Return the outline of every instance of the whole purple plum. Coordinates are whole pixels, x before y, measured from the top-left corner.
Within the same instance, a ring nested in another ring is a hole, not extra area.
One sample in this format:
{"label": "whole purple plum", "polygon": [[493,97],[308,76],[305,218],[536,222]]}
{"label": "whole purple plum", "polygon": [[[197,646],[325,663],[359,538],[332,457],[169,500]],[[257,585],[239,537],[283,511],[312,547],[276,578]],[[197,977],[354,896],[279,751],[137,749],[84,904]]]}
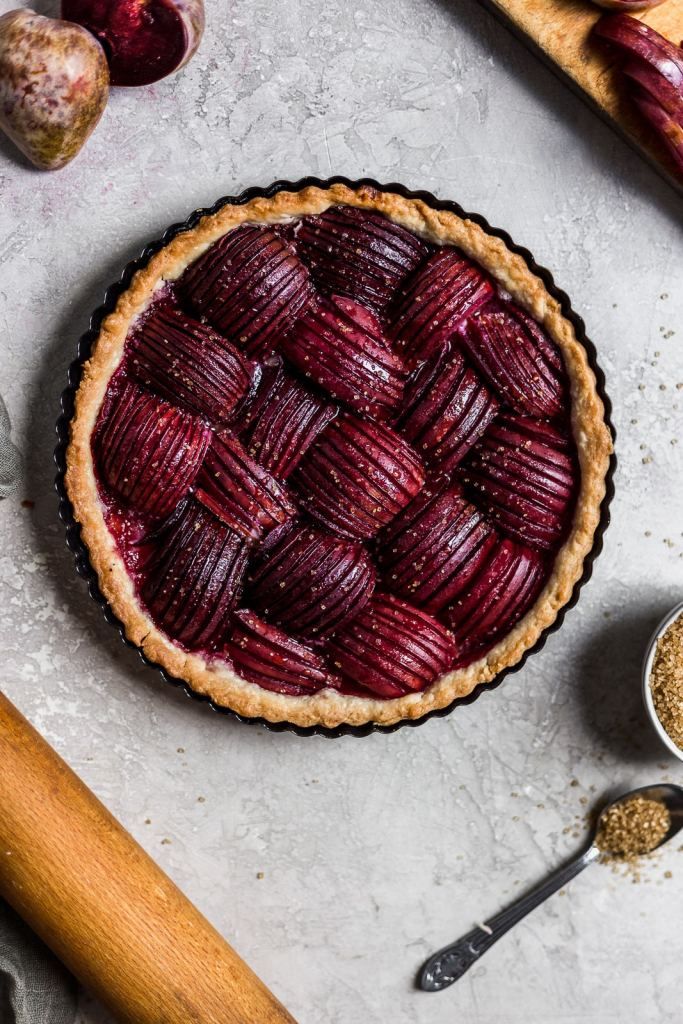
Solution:
{"label": "whole purple plum", "polygon": [[10,12],[0,17],[0,127],[38,168],[51,170],[61,168],[76,156],[96,126],[106,106],[109,92],[109,72],[104,50],[94,37],[80,26],[68,22],[41,16],[30,10],[24,9]]}

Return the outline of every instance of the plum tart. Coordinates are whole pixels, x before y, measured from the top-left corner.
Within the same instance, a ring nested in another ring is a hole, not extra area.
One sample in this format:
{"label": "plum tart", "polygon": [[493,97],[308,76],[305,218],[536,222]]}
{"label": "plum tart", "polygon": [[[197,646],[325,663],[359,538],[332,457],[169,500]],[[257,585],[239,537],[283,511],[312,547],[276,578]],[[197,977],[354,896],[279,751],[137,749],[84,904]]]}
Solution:
{"label": "plum tart", "polygon": [[595,540],[610,462],[611,436],[585,348],[553,295],[520,255],[475,222],[407,195],[341,183],[291,190],[220,207],[168,241],[135,275],[100,328],[77,391],[66,458],[66,488],[100,588],[130,640],[171,676],[238,715],[303,726],[392,725],[448,706],[519,662],[570,600]]}

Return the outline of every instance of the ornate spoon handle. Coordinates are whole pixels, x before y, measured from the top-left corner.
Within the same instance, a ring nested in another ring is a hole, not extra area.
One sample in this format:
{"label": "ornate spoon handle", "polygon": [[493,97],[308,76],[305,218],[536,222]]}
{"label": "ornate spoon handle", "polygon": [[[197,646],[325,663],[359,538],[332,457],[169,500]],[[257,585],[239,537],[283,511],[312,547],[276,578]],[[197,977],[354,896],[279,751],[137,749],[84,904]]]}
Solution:
{"label": "ornate spoon handle", "polygon": [[435,953],[423,964],[418,976],[417,986],[426,991],[439,991],[447,987],[460,978],[485,951],[515,924],[578,874],[600,855],[596,846],[591,845],[578,857],[554,873],[540,885],[523,896],[507,908],[487,921],[480,927],[476,927],[458,940]]}

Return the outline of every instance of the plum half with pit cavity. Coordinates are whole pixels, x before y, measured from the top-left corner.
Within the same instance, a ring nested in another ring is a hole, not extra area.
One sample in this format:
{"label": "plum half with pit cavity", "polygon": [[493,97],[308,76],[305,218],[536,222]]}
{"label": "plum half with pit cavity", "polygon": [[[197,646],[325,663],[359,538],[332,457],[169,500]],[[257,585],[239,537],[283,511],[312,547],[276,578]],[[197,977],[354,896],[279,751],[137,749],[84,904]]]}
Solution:
{"label": "plum half with pit cavity", "polygon": [[196,51],[203,35],[205,20],[203,0],[62,0],[62,17],[85,27],[101,43],[109,62],[112,86],[142,86],[155,82],[180,69],[190,60]]}

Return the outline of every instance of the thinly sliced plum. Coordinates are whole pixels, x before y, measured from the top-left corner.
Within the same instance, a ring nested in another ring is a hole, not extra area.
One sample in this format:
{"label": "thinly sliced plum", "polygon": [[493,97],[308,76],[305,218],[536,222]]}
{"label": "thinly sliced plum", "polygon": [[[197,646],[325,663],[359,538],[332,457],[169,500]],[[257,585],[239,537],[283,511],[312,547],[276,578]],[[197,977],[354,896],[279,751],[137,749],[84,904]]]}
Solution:
{"label": "thinly sliced plum", "polygon": [[393,324],[393,335],[398,348],[412,367],[423,357],[434,338],[450,336],[465,319],[494,295],[493,285],[478,266],[469,261],[458,251],[452,248],[443,248],[431,257],[407,282],[401,292],[401,299],[394,313]]}
{"label": "thinly sliced plum", "polygon": [[683,178],[683,48],[671,41],[641,20],[623,12],[602,16],[592,29],[594,37],[616,49],[626,60],[624,71],[631,96],[636,106],[660,140],[667,148],[679,175]]}
{"label": "thinly sliced plum", "polygon": [[541,417],[554,417],[561,413],[567,401],[566,378],[560,352],[540,326],[520,308],[510,303],[493,302],[486,305],[468,320],[461,333],[460,340],[474,363],[484,377],[510,406],[520,413]]}
{"label": "thinly sliced plum", "polygon": [[250,356],[260,358],[273,351],[309,303],[313,292],[308,270],[288,245],[270,229],[243,225],[226,234],[215,243],[186,270],[179,283],[180,293],[193,309]]}
{"label": "thinly sliced plum", "polygon": [[468,364],[456,346],[446,358],[442,345],[438,344],[431,349],[424,363],[419,364],[409,379],[406,391],[407,402],[404,413],[397,424],[404,435],[428,465],[449,473],[458,465],[495,416],[499,406],[498,401]]}
{"label": "thinly sliced plum", "polygon": [[282,541],[268,552],[251,577],[249,592],[250,601],[268,620],[278,623],[291,632],[308,639],[330,635],[362,610],[374,591],[375,571],[369,556],[361,544],[336,537],[313,527],[302,525],[288,531]]}
{"label": "thinly sliced plum", "polygon": [[402,361],[392,350],[374,313],[349,297],[335,295],[310,307],[306,314],[298,320],[296,327],[282,345],[283,353],[304,376],[311,378],[335,399],[343,402],[358,412],[385,421],[395,414],[402,401],[406,373]]}
{"label": "thinly sliced plum", "polygon": [[107,485],[129,505],[152,517],[161,519],[173,510],[188,492],[198,473],[212,436],[211,431],[201,420],[128,382],[110,407],[108,417],[96,442],[102,476]]}
{"label": "thinly sliced plum", "polygon": [[599,6],[608,9],[627,12],[630,11],[637,12],[646,10],[661,4],[665,0],[592,0]]}
{"label": "thinly sliced plum", "polygon": [[174,404],[180,404],[218,424],[228,422],[259,378],[261,369],[207,325],[193,319],[167,302],[152,311],[136,330],[132,343],[128,366],[137,380]]}
{"label": "thinly sliced plum", "polygon": [[370,539],[416,496],[424,482],[424,471],[418,455],[399,435],[385,425],[344,413],[329,424],[304,456],[295,476],[301,503],[313,517],[336,533],[352,539]]}
{"label": "thinly sliced plum", "polygon": [[631,58],[625,62],[622,70],[629,82],[633,97],[646,95],[653,102],[657,103],[683,127],[683,72],[680,77],[680,83],[677,87],[662,73],[660,69],[638,58]]}
{"label": "thinly sliced plum", "polygon": [[329,641],[327,650],[332,665],[344,678],[381,698],[401,697],[409,693],[422,691],[450,669],[456,656],[456,646],[451,632],[430,615],[391,595],[376,594],[357,617]]}
{"label": "thinly sliced plum", "polygon": [[429,480],[415,499],[399,514],[378,538],[378,561],[383,572],[385,588],[436,614],[458,597],[468,586],[499,542],[498,535],[483,514],[463,496],[458,484],[450,484],[447,476]]}
{"label": "thinly sliced plum", "polygon": [[502,531],[520,542],[542,550],[551,550],[557,547],[567,532],[578,479],[578,473],[568,437],[549,423],[530,418],[505,415],[494,422],[473,449],[463,467],[463,479],[481,498]]}
{"label": "thinly sliced plum", "polygon": [[248,559],[248,549],[243,539],[190,497],[162,534],[143,586],[143,598],[155,621],[170,637],[190,648],[205,647],[220,639],[227,625],[230,613],[239,600]]}
{"label": "thinly sliced plum", "polygon": [[596,23],[592,30],[593,36],[611,45],[624,54],[646,63],[656,69],[678,90],[683,89],[683,49],[675,44],[641,20],[624,13],[603,15]]}
{"label": "thinly sliced plum", "polygon": [[632,92],[632,97],[641,114],[647,119],[651,127],[666,147],[676,166],[679,175],[683,178],[683,102],[681,112],[676,116],[672,116],[663,106],[642,90],[634,88]]}
{"label": "thinly sliced plum", "polygon": [[248,455],[239,440],[225,430],[215,434],[196,481],[196,499],[247,541],[257,540],[265,533],[281,525],[296,514],[296,507],[286,487]]}
{"label": "thinly sliced plum", "polygon": [[287,479],[318,435],[337,414],[337,407],[312,394],[284,370],[281,361],[277,357],[263,367],[263,375],[254,401],[249,405],[240,433],[246,449],[257,462],[279,479]]}
{"label": "thinly sliced plum", "polygon": [[505,539],[489,551],[475,578],[446,611],[445,616],[455,635],[461,654],[476,649],[483,649],[508,632],[530,608],[538,595],[545,579],[546,573],[543,561],[537,553],[509,539]]}
{"label": "thinly sliced plum", "polygon": [[404,391],[404,400],[401,411],[394,421],[393,425],[398,427],[412,415],[416,407],[420,405],[423,399],[436,384],[450,357],[453,347],[451,340],[442,334],[433,336],[425,347],[421,358],[412,369],[408,377]]}
{"label": "thinly sliced plum", "polygon": [[249,610],[243,609],[233,613],[233,631],[224,649],[238,674],[249,681],[272,691],[294,696],[303,696],[314,693],[327,686],[338,685],[338,681],[329,671],[322,657],[280,629],[264,621]]}
{"label": "thinly sliced plum", "polygon": [[316,285],[329,294],[346,295],[380,312],[384,310],[405,278],[425,260],[430,248],[414,234],[378,213],[347,206],[335,206],[317,216],[309,217],[302,221],[297,237],[299,251],[309,266]]}

